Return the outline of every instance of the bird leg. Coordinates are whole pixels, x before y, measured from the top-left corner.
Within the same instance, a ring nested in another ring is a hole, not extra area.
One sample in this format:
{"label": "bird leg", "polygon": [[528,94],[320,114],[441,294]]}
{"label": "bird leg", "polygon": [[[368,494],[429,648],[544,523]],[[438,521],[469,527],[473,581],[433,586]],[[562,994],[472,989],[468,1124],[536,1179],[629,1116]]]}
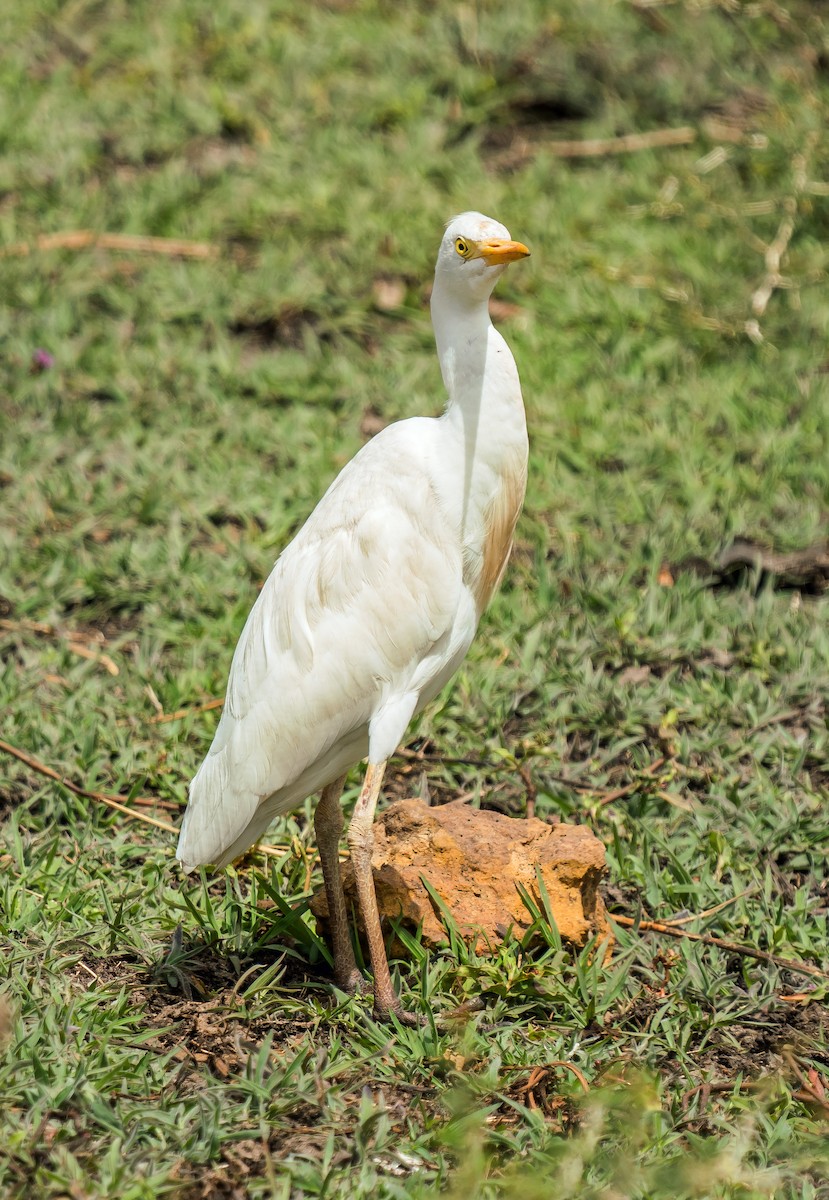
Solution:
{"label": "bird leg", "polygon": [[314,826],[326,893],[334,961],[334,974],[337,985],[343,990],[351,994],[361,991],[364,980],[357,966],[349,931],[346,902],[342,886],[339,859],[339,842],[344,823],[340,799],[345,780],[345,775],[323,789],[314,814]]}
{"label": "bird leg", "polygon": [[372,871],[373,829],[373,818],[386,766],[384,762],[379,764],[368,763],[362,788],[347,833],[359,903],[368,942],[374,981],[374,1012],[377,1019],[387,1019],[392,1012],[406,1024],[416,1023],[416,1017],[404,1011],[392,983],[382,934]]}

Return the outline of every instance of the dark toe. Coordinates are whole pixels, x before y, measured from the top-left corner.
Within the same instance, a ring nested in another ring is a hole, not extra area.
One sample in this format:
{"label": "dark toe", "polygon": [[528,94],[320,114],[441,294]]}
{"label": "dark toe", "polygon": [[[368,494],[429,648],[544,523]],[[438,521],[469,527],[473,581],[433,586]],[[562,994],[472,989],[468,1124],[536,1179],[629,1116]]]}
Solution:
{"label": "dark toe", "polygon": [[379,1007],[375,1005],[373,1012],[374,1019],[379,1022],[390,1022],[392,1015],[403,1025],[409,1027],[420,1027],[426,1024],[426,1018],[419,1014],[410,1012],[400,1007]]}
{"label": "dark toe", "polygon": [[368,985],[366,981],[359,970],[356,968],[343,978],[336,977],[336,986],[349,995],[361,995],[368,989]]}

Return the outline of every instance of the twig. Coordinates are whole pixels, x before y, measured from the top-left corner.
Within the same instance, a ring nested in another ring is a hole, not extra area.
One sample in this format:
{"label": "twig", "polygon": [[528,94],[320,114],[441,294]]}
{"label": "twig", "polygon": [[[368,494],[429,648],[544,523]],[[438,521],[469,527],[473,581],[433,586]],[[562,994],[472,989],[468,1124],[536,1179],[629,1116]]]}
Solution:
{"label": "twig", "polygon": [[15,621],[3,618],[0,621],[0,628],[12,632],[29,632],[63,641],[69,651],[91,661],[99,662],[112,676],[119,676],[119,668],[112,658],[105,652],[93,649],[82,640],[80,634],[70,631],[64,632],[47,623],[28,620]]}
{"label": "twig", "polygon": [[[793,176],[793,194],[787,197],[783,204],[785,212],[774,238],[765,251],[764,260],[766,273],[762,282],[753,294],[751,302],[752,309],[756,317],[763,316],[769,301],[774,291],[787,284],[780,272],[781,261],[786,252],[795,229],[795,217],[798,207],[798,198],[807,186],[806,167],[806,154],[796,154],[792,160]],[[814,143],[814,138],[810,138],[810,150]]]}
{"label": "twig", "polygon": [[804,1103],[814,1105],[822,1110],[823,1118],[829,1118],[829,1104],[825,1100],[821,1100],[811,1088],[807,1087],[803,1087],[799,1091],[791,1093],[793,1098]]}
{"label": "twig", "polygon": [[[641,784],[641,777],[624,786],[610,791],[606,789],[590,789],[597,795],[603,795],[599,806],[603,807],[634,792]],[[667,756],[660,756],[639,772],[639,776],[652,777],[657,770],[665,764]]]}
{"label": "twig", "polygon": [[659,129],[638,133],[633,133],[613,138],[580,140],[555,140],[543,143],[543,149],[548,151],[559,157],[594,157],[633,152],[641,150],[692,144],[697,138],[697,132],[692,126]]}
{"label": "twig", "polygon": [[639,921],[621,914],[609,913],[608,918],[624,927],[664,934],[677,938],[683,938],[719,948],[760,961],[770,963],[784,969],[803,975],[829,980],[829,973],[809,964],[787,959],[777,955],[740,944],[732,942],[707,934],[699,934],[668,924],[646,920]]}
{"label": "twig", "polygon": [[451,765],[465,765],[491,769],[496,769],[502,765],[500,762],[489,762],[481,758],[469,757],[452,757],[426,751],[416,751],[406,747],[400,747],[395,753],[395,757],[400,757],[417,762],[426,762],[441,763]]}
{"label": "twig", "polygon": [[96,983],[100,984],[101,981],[99,976],[79,958],[77,965],[91,977]]}
{"label": "twig", "polygon": [[729,898],[710,908],[698,913],[694,913],[668,920],[662,923],[674,928],[692,921],[705,919],[721,911],[755,890],[755,887],[752,885],[741,892]]}
{"label": "twig", "polygon": [[751,727],[744,736],[751,737],[762,730],[776,724],[785,724],[792,720],[805,715],[802,709],[792,708],[765,718],[761,720]]}
{"label": "twig", "polygon": [[552,1069],[558,1067],[571,1071],[577,1079],[585,1092],[589,1092],[589,1085],[582,1071],[572,1063],[566,1060],[551,1060],[541,1064],[502,1064],[501,1071],[521,1071],[525,1070],[533,1072],[541,1068],[546,1069]]}
{"label": "twig", "polygon": [[766,274],[763,281],[752,297],[752,309],[757,317],[762,316],[774,291],[782,285],[783,281],[779,268],[781,259],[787,249],[795,228],[793,215],[787,214],[780,223],[774,239],[769,245],[765,254]]}
{"label": "twig", "polygon": [[829,1116],[829,1108],[824,1087],[815,1069],[811,1069],[807,1076],[802,1072],[792,1053],[784,1049],[783,1056],[784,1061],[797,1080],[801,1085],[801,1089],[793,1094],[794,1098],[816,1106],[821,1109],[825,1117]]}
{"label": "twig", "polygon": [[27,619],[16,620],[12,620],[5,618],[0,618],[0,628],[12,632],[18,632],[25,631],[49,635],[53,635],[57,632],[54,626],[46,623]]}
{"label": "twig", "polygon": [[526,791],[526,819],[530,820],[535,817],[537,794],[537,789],[531,775],[529,767],[525,765],[518,766],[519,773],[525,785]]}
{"label": "twig", "polygon": [[224,698],[218,697],[210,700],[202,704],[191,707],[183,708],[169,714],[160,713],[149,719],[149,724],[156,724],[170,722],[184,718],[192,714],[196,714],[206,712],[223,706],[224,702]]}
{"label": "twig", "polygon": [[48,21],[46,24],[54,40],[61,52],[77,66],[86,67],[91,57],[91,53],[70,33],[66,30],[56,21]]}
{"label": "twig", "polygon": [[93,247],[104,249],[184,258],[207,259],[218,255],[218,247],[209,243],[163,237],[99,232],[86,229],[39,235],[33,242],[19,242],[0,248],[0,257],[26,256],[36,250],[43,251],[58,249],[78,250]]}
{"label": "twig", "polygon": [[[436,1086],[427,1086],[404,1082],[395,1078],[394,1085],[395,1089],[419,1095],[434,1095],[438,1090]],[[386,1078],[372,1077],[365,1082],[380,1086],[388,1085],[389,1080]],[[292,1125],[291,1127],[292,1133],[296,1127]],[[318,1126],[308,1127],[317,1130]]]}
{"label": "twig", "polygon": [[67,640],[66,644],[69,651],[90,661],[97,662],[101,664],[111,676],[118,676],[120,672],[118,666],[108,654],[96,651],[81,643],[71,640]]}
{"label": "twig", "polygon": [[[175,826],[137,811],[124,804],[121,797],[82,788],[50,767],[16,747],[0,739],[0,750],[16,758],[36,772],[61,784],[76,795],[102,803],[117,810],[134,819],[139,820],[170,833],[178,832]],[[141,797],[132,802],[154,807],[160,801]]]}
{"label": "twig", "polygon": [[768,1081],[764,1079],[755,1080],[751,1079],[743,1079],[730,1081],[707,1081],[696,1085],[683,1094],[680,1099],[680,1104],[683,1110],[687,1112],[691,1099],[701,1092],[703,1096],[700,1108],[706,1108],[709,1093],[729,1093],[735,1090],[740,1091],[763,1090],[768,1087]]}
{"label": "twig", "polygon": [[[138,820],[172,834],[178,834],[178,827],[134,810],[122,802],[125,798],[83,788],[25,752],[7,742],[0,740],[0,752],[4,752],[14,757],[36,772],[59,783],[78,796],[96,801],[114,809],[133,819]],[[254,848],[266,856],[281,857],[291,848],[260,843]],[[130,802],[140,805],[158,807],[178,807],[157,798],[136,797]]]}

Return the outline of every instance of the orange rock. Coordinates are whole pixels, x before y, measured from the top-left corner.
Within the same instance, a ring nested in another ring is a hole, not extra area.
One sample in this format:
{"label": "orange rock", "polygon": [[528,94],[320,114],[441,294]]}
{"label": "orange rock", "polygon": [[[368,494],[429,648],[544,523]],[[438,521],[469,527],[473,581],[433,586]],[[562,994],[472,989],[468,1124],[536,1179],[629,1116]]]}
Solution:
{"label": "orange rock", "polygon": [[[446,942],[446,933],[422,880],[424,876],[449,909],[461,933],[467,938],[480,937],[483,945],[501,942],[510,928],[520,938],[532,922],[518,892],[518,884],[538,898],[537,869],[545,885],[561,938],[580,947],[594,934],[611,937],[599,888],[605,869],[604,847],[587,827],[561,824],[552,827],[537,819],[518,819],[472,807],[462,800],[432,808],[415,799],[395,802],[376,819],[373,872],[381,919],[400,918],[413,930],[423,923],[423,943],[430,947]],[[358,912],[351,863],[345,862],[342,869],[345,893],[352,911]],[[319,888],[310,907],[324,926],[328,916],[324,890]]]}

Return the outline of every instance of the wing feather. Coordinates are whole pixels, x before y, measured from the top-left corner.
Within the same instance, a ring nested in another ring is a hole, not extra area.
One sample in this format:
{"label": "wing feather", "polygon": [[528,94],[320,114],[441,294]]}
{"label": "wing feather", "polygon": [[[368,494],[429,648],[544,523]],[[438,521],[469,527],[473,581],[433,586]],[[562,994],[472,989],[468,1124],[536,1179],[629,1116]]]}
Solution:
{"label": "wing feather", "polygon": [[334,776],[341,771],[344,748],[362,757],[362,735],[375,711],[406,690],[435,645],[448,636],[460,600],[462,564],[436,492],[415,450],[424,445],[422,418],[390,426],[355,457],[332,484],[304,526],[277,561],[249,615],[233,657],[223,713],[208,755],[193,781],[177,854],[187,869],[203,862],[223,862],[251,830],[250,845],[274,815],[301,801],[312,789],[297,795],[294,785],[313,780],[315,788],[328,780],[318,778],[328,760]]}

